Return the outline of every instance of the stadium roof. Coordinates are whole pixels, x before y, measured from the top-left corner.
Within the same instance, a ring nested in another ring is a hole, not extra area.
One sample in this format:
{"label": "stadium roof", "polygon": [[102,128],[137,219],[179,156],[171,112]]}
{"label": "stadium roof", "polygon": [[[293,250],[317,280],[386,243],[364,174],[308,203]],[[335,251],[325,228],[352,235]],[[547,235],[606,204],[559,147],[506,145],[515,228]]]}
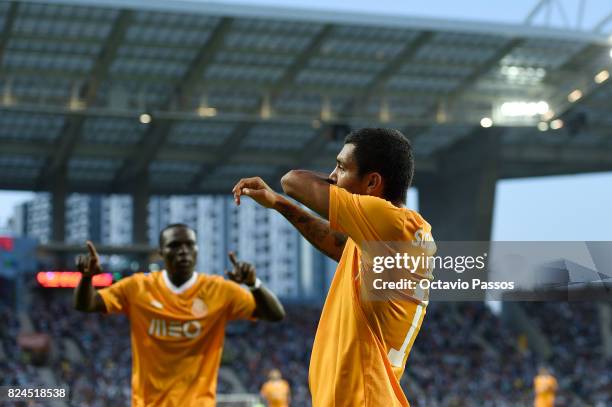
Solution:
{"label": "stadium roof", "polygon": [[[0,2],[0,189],[46,190],[62,179],[71,191],[124,192],[135,182],[148,179],[152,193],[186,193],[225,192],[241,176],[259,175],[276,181],[288,168],[307,167],[330,171],[342,139],[332,137],[351,127],[380,126],[400,128],[414,141],[418,173],[436,172],[443,155],[461,140],[482,136],[481,119],[488,116],[494,122],[490,131],[500,140],[500,176],[512,177],[608,170],[612,169],[612,88],[604,73],[612,71],[611,38],[605,34],[516,25],[464,22],[183,1],[65,1]],[[539,131],[536,126],[556,126],[560,117],[565,125],[559,130]],[[514,115],[533,109],[545,114],[526,117]],[[553,113],[544,113],[542,102],[546,102]]]}

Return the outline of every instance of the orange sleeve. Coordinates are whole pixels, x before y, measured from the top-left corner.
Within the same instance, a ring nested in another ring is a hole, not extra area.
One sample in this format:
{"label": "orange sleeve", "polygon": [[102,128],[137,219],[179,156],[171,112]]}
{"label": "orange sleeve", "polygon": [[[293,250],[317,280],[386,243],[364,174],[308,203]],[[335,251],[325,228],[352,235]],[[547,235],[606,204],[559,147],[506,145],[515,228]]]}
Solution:
{"label": "orange sleeve", "polygon": [[256,306],[254,297],[251,292],[248,291],[236,283],[232,281],[223,280],[226,293],[228,312],[228,320],[247,319],[254,319],[253,314],[255,310]]}
{"label": "orange sleeve", "polygon": [[127,314],[129,311],[129,301],[130,295],[136,284],[136,275],[133,275],[120,280],[109,287],[99,290],[98,291],[106,306],[106,312],[110,314],[119,313]]}
{"label": "orange sleeve", "polygon": [[404,233],[403,217],[399,215],[401,210],[382,198],[366,195],[352,194],[346,190],[335,185],[331,185],[330,190],[329,219],[331,228],[345,233],[358,244],[365,241],[373,241],[377,240],[386,241],[400,240]]}

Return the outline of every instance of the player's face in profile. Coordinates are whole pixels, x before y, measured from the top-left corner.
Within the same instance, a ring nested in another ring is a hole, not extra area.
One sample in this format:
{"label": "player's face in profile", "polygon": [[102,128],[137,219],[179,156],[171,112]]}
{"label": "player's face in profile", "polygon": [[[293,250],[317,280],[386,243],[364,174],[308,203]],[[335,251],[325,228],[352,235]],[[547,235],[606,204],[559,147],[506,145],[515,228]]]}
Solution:
{"label": "player's face in profile", "polygon": [[164,260],[167,269],[170,274],[177,273],[187,275],[192,272],[196,264],[198,249],[196,243],[196,236],[194,231],[188,228],[180,227],[174,227],[164,231],[162,235],[160,253]]}
{"label": "player's face in profile", "polygon": [[335,170],[330,175],[330,179],[338,186],[347,190],[352,193],[359,194],[366,194],[367,180],[363,177],[359,177],[359,170],[354,155],[355,144],[345,144],[337,157]]}

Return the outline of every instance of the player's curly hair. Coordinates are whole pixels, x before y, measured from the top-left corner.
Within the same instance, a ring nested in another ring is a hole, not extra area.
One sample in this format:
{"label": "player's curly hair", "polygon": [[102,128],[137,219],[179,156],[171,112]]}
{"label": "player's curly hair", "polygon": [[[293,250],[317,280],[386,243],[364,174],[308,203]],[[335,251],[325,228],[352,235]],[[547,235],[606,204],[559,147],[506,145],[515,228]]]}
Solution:
{"label": "player's curly hair", "polygon": [[363,128],[352,132],[345,138],[345,144],[353,144],[355,148],[354,153],[360,176],[373,172],[378,172],[384,180],[384,198],[394,203],[406,203],[407,191],[411,184],[414,172],[414,163],[412,146],[408,139],[398,130],[385,128]]}

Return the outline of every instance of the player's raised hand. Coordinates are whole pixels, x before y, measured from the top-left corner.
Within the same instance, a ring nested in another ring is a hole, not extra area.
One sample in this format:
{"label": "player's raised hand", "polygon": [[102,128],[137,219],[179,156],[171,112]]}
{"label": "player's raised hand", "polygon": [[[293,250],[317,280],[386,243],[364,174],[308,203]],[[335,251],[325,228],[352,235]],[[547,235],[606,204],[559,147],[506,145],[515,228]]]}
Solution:
{"label": "player's raised hand", "polygon": [[229,252],[228,255],[231,262],[233,266],[233,271],[224,271],[229,279],[239,284],[245,284],[249,286],[253,286],[256,282],[256,278],[255,267],[251,264],[246,262],[242,262],[238,261],[236,257],[234,252]]}
{"label": "player's raised hand", "polygon": [[279,194],[273,190],[259,177],[252,177],[250,178],[244,178],[238,181],[232,190],[232,191],[236,205],[240,205],[240,199],[242,195],[249,196],[261,205],[268,208],[272,208],[277,201]]}
{"label": "player's raised hand", "polygon": [[88,255],[78,255],[76,261],[77,269],[81,272],[84,277],[91,277],[102,272],[100,265],[99,256],[95,248],[95,247],[91,241],[87,241]]}

